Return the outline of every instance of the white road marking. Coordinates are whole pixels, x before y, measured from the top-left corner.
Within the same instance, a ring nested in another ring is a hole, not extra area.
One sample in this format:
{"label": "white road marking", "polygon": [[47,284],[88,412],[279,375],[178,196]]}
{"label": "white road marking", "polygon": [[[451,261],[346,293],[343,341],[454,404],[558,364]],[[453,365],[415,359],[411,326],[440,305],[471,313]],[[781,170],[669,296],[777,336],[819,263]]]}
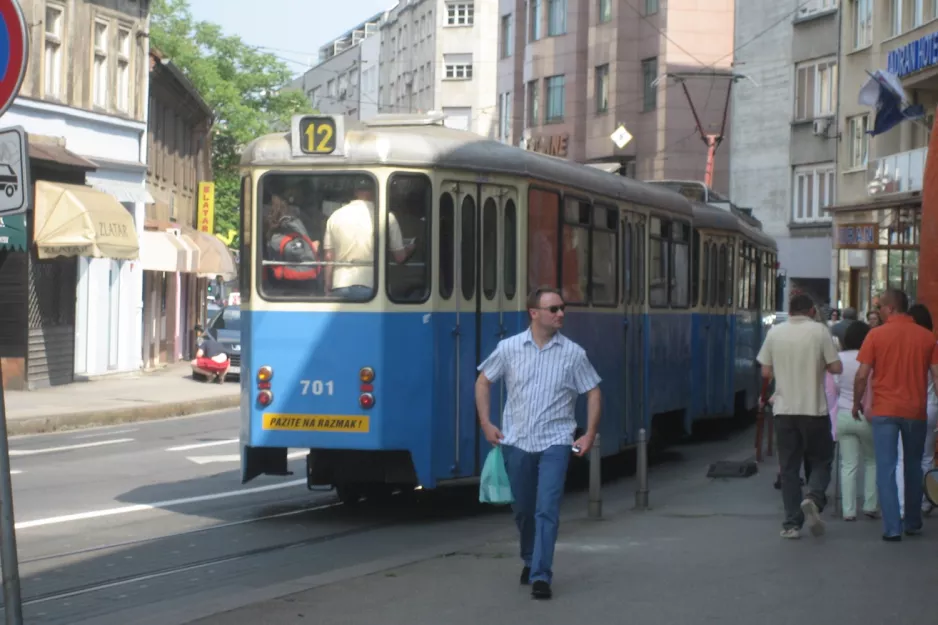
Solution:
{"label": "white road marking", "polygon": [[25,456],[62,451],[66,451],[96,447],[131,442],[136,439],[131,438],[126,438],[122,439],[117,439],[70,445],[40,449],[12,450],[8,451],[10,456]]}
{"label": "white road marking", "polygon": [[79,440],[95,438],[100,438],[106,436],[110,436],[129,433],[138,431],[140,428],[134,428],[130,429],[124,429],[91,434],[78,435],[73,437],[75,440]]}
{"label": "white road marking", "polygon": [[[201,465],[213,463],[236,462],[241,460],[240,454],[232,454],[230,455],[201,456],[187,457],[187,459],[197,464]],[[294,452],[288,453],[287,458],[289,460],[304,457],[308,454],[308,450],[300,450]]]}
{"label": "white road marking", "polygon": [[92,511],[15,523],[15,529],[20,530],[38,527],[106,517],[144,511],[175,507],[189,504],[243,496],[263,492],[293,487],[306,483],[306,478],[286,482],[251,488],[165,501]]}
{"label": "white road marking", "polygon": [[215,446],[238,443],[240,439],[233,439],[221,440],[178,446],[165,449],[170,452],[185,451],[195,449]]}

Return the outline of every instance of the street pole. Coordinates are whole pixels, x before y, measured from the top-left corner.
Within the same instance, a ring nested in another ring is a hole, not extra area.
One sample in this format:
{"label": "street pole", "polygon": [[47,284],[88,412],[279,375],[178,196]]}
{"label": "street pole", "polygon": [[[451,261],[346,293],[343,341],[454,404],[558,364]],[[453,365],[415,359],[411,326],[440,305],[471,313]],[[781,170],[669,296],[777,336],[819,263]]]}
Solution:
{"label": "street pole", "polygon": [[640,510],[647,510],[649,501],[648,482],[648,466],[647,433],[645,429],[641,427],[639,434],[637,456],[637,469],[638,487],[635,494],[635,507]]}
{"label": "street pole", "polygon": [[600,435],[597,433],[594,444],[589,453],[589,487],[588,510],[588,517],[594,519],[602,518],[601,473],[601,463],[602,459],[600,441]]}
{"label": "street pole", "polygon": [[14,520],[13,499],[5,409],[5,400],[2,379],[2,364],[0,364],[0,566],[2,570],[5,620],[6,625],[23,625],[22,605]]}

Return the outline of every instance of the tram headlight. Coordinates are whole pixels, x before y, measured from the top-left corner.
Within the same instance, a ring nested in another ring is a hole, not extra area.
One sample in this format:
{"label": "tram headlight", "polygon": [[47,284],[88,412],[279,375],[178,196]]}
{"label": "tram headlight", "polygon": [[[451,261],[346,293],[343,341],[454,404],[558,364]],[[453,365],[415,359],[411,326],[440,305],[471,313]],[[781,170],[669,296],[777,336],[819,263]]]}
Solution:
{"label": "tram headlight", "polygon": [[257,373],[257,378],[258,382],[269,382],[272,378],[273,372],[271,366],[264,366],[260,367]]}

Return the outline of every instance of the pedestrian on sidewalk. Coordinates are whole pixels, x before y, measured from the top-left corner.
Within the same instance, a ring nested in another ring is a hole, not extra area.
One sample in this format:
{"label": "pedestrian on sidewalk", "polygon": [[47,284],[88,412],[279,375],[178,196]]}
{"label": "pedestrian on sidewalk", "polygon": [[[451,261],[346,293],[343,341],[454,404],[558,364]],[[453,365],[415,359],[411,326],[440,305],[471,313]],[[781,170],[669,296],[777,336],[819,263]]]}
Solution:
{"label": "pedestrian on sidewalk", "polygon": [[[936,396],[933,376],[929,373],[926,435],[922,463],[923,476],[934,466],[935,444],[935,429],[938,424],[938,396]],[[901,440],[897,446],[898,459],[897,466],[897,489],[899,494],[900,516],[904,517],[905,502],[904,497],[904,456]],[[929,310],[922,304],[914,304],[909,309],[909,314],[917,324],[932,332],[933,328],[932,319]],[[933,507],[925,496],[921,504],[923,513],[927,514],[931,512]]]}
{"label": "pedestrian on sidewalk", "polygon": [[[487,441],[493,445],[501,445],[514,502],[513,509],[520,536],[520,554],[524,564],[520,583],[532,585],[532,596],[537,599],[549,599],[552,595],[552,565],[559,524],[560,507],[572,445],[577,456],[585,456],[592,446],[598,431],[601,409],[600,378],[591,364],[583,348],[560,333],[564,323],[565,304],[558,290],[538,288],[527,300],[531,326],[526,331],[500,341],[492,353],[480,366],[475,392],[479,420]],[[506,385],[506,399],[501,421],[504,433],[490,421],[490,384],[503,379]],[[577,426],[574,411],[576,400],[579,394],[587,394],[587,432],[574,442],[573,437]]]}
{"label": "pedestrian on sidewalk", "polygon": [[[777,443],[782,475],[782,493],[785,515],[781,537],[791,539],[799,538],[805,521],[815,536],[823,534],[824,528],[820,515],[827,502],[826,491],[830,482],[834,450],[829,409],[825,387],[825,373],[840,374],[843,368],[827,325],[816,321],[816,307],[809,296],[800,294],[791,298],[788,320],[770,329],[757,357],[764,379],[774,378],[778,395],[773,413],[776,419]],[[804,495],[800,481],[800,467],[806,460],[811,470],[806,479],[809,494]]]}
{"label": "pedestrian on sidewalk", "polygon": [[[879,518],[879,507],[876,483],[876,461],[874,452],[872,426],[866,418],[856,422],[852,415],[854,400],[853,395],[857,373],[861,365],[857,357],[870,328],[867,324],[861,321],[855,321],[846,329],[843,347],[840,357],[843,364],[843,373],[835,377],[837,397],[837,437],[841,451],[840,475],[842,490],[842,512],[844,521],[856,521],[858,467],[862,461],[864,469],[863,479],[864,493],[863,513],[870,518]],[[861,402],[867,414],[870,405],[871,395],[868,389]]]}
{"label": "pedestrian on sidewalk", "polygon": [[203,376],[206,381],[212,380],[219,384],[223,383],[230,366],[230,361],[224,347],[209,335],[204,335],[196,353],[196,357],[191,363],[193,374]]}
{"label": "pedestrian on sidewalk", "polygon": [[[857,373],[854,394],[853,418],[860,421],[863,410],[860,400],[866,392],[867,378],[872,370],[872,406],[870,410],[877,467],[877,483],[884,524],[883,540],[894,542],[901,540],[903,528],[907,535],[919,534],[922,528],[922,510],[919,504],[923,497],[922,457],[924,453],[927,425],[928,372],[938,377],[938,351],[933,334],[915,322],[909,314],[908,298],[904,292],[890,289],[881,298],[879,311],[884,324],[873,329],[865,340],[857,358],[861,365]],[[903,517],[900,506],[896,475],[900,434],[904,455],[904,501],[917,504],[906,506]]]}

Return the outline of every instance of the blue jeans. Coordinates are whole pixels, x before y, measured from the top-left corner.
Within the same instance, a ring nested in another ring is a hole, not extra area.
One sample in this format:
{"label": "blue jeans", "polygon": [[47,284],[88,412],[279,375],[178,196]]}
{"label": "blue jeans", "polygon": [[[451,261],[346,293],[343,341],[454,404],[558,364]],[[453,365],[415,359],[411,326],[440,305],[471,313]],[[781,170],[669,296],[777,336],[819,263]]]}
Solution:
{"label": "blue jeans", "polygon": [[373,292],[373,288],[360,285],[352,285],[347,287],[334,288],[332,291],[332,295],[339,298],[355,301],[366,301],[372,297]]}
{"label": "blue jeans", "polygon": [[525,566],[530,567],[530,580],[551,582],[553,557],[559,528],[560,507],[571,449],[570,445],[554,445],[542,452],[529,453],[512,446],[503,446],[502,451],[510,484],[515,501],[512,507],[515,514],[515,519],[520,535],[520,554]]}
{"label": "blue jeans", "polygon": [[[921,502],[923,495],[923,477],[921,461],[924,452],[927,424],[925,420],[916,420],[894,417],[871,417],[877,469],[876,475],[885,536],[900,536],[903,529],[903,520],[900,511],[896,472],[898,457],[898,447],[900,432],[903,449],[904,465],[904,502]],[[904,526],[907,531],[917,531],[923,527],[921,505],[906,505],[904,513]]]}

